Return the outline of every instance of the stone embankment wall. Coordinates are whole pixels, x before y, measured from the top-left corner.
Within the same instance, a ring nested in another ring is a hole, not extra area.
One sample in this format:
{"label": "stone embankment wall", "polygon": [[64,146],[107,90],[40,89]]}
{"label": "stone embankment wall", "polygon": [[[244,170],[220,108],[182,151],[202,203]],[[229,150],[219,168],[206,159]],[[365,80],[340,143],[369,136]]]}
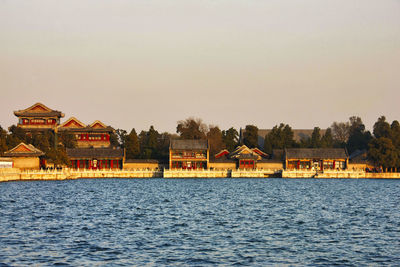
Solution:
{"label": "stone embankment wall", "polygon": [[165,169],[163,173],[163,177],[166,178],[225,178],[230,177],[230,172],[232,171],[226,170],[180,170],[182,169],[176,170],[175,169],[169,170]]}
{"label": "stone embankment wall", "polygon": [[400,174],[399,172],[397,173],[365,173],[365,178],[376,179],[400,179]]}
{"label": "stone embankment wall", "polygon": [[286,170],[282,171],[282,178],[350,178],[357,179],[361,178],[374,179],[400,179],[400,173],[367,173],[362,170],[352,170],[334,171],[336,170],[330,171],[325,171],[321,172],[311,171],[303,170],[305,171],[293,170]]}
{"label": "stone embankment wall", "polygon": [[58,171],[59,170],[36,170],[38,171],[30,170],[22,171],[18,169],[3,169],[0,173],[0,182],[9,181],[37,180],[64,180],[69,179],[92,178],[159,178],[163,177],[163,172],[159,170],[72,170],[66,169]]}
{"label": "stone embankment wall", "polygon": [[0,182],[12,181],[35,180],[61,180],[87,178],[176,178],[261,178],[272,177],[295,178],[356,178],[379,179],[400,179],[400,173],[366,173],[362,171],[326,171],[317,173],[310,171],[264,170],[167,170],[148,170],[144,169],[128,170],[74,170],[66,169],[58,171],[56,170],[49,171],[41,170],[22,170],[15,168],[5,168],[0,170]]}
{"label": "stone embankment wall", "polygon": [[280,177],[281,171],[279,170],[262,170],[258,169],[254,170],[185,170],[180,169],[176,170],[164,170],[164,178],[257,178],[276,177]]}

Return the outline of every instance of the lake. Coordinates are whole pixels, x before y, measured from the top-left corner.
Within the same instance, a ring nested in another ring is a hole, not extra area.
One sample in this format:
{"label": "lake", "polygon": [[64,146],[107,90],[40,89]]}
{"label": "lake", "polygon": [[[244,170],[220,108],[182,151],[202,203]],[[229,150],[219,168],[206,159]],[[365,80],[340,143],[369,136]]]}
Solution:
{"label": "lake", "polygon": [[0,265],[22,266],[31,265],[91,266],[96,265],[131,266],[209,266],[322,265],[358,266],[363,265],[400,265],[400,180],[282,179],[83,179],[63,181],[14,182],[0,183]]}

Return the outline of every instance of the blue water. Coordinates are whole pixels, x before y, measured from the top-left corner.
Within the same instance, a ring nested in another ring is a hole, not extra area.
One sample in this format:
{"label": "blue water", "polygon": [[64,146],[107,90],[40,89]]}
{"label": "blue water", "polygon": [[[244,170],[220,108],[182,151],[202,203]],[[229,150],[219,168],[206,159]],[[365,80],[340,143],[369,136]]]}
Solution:
{"label": "blue water", "polygon": [[275,265],[338,265],[342,266],[379,265],[400,265],[400,180],[346,180],[226,179],[148,179],[104,179],[100,180],[85,180],[0,183],[0,265],[22,266],[31,265],[61,265],[82,266],[105,265],[195,266],[234,265],[256,266]]}

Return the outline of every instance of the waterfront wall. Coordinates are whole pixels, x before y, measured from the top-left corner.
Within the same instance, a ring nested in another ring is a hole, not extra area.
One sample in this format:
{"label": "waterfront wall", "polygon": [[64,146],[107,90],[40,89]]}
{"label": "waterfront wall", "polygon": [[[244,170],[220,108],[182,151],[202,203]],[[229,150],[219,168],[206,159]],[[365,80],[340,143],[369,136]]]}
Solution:
{"label": "waterfront wall", "polygon": [[312,171],[305,171],[273,169],[265,170],[197,170],[152,170],[142,169],[120,170],[74,170],[70,169],[56,170],[21,170],[17,168],[2,168],[0,171],[0,182],[32,180],[60,180],[89,178],[268,178],[272,177],[293,178],[356,178],[379,179],[400,179],[400,173],[366,173],[360,170],[356,171],[351,170],[339,171],[326,171],[317,173]]}
{"label": "waterfront wall", "polygon": [[365,178],[365,172],[363,171],[343,170],[337,171],[336,170],[319,172],[307,170],[284,170],[282,173],[282,177],[285,178]]}
{"label": "waterfront wall", "polygon": [[376,179],[400,179],[400,173],[367,173],[363,170],[358,170],[347,170],[335,171],[337,170],[318,172],[314,171],[302,170],[286,170],[282,171],[282,178],[351,178],[355,179],[359,178]]}
{"label": "waterfront wall", "polygon": [[236,169],[236,162],[214,162],[210,161],[209,163],[209,167],[210,169],[219,170],[231,170]]}
{"label": "waterfront wall", "polygon": [[119,170],[115,169],[109,170],[74,170],[70,169],[56,170],[21,170],[14,168],[12,169],[3,169],[0,173],[0,182],[11,181],[36,180],[65,180],[70,179],[93,178],[162,178],[164,173],[160,170]]}
{"label": "waterfront wall", "polygon": [[164,178],[225,178],[230,177],[231,170],[194,170],[172,169],[165,169],[163,175]]}
{"label": "waterfront wall", "polygon": [[14,165],[15,168],[24,169],[34,169],[38,170],[40,167],[40,162],[39,157],[13,157],[13,161]]}

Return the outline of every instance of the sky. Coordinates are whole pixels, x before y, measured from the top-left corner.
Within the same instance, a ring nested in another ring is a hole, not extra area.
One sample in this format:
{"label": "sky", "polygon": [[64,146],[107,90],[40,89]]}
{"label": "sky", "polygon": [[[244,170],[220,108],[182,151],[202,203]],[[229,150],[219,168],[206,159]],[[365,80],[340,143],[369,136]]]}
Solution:
{"label": "sky", "polygon": [[97,119],[114,128],[146,130],[152,125],[160,132],[175,133],[177,121],[190,117],[201,118],[207,124],[217,125],[223,130],[232,127],[238,128],[251,124],[266,129],[283,122],[296,129],[327,128],[335,121],[347,121],[350,116],[360,116],[369,130],[382,114],[390,121],[400,119],[400,0],[141,0],[25,0],[0,0],[0,125],[5,128],[18,122],[12,111],[28,108],[38,101],[65,114],[64,121],[73,116],[88,125]]}

